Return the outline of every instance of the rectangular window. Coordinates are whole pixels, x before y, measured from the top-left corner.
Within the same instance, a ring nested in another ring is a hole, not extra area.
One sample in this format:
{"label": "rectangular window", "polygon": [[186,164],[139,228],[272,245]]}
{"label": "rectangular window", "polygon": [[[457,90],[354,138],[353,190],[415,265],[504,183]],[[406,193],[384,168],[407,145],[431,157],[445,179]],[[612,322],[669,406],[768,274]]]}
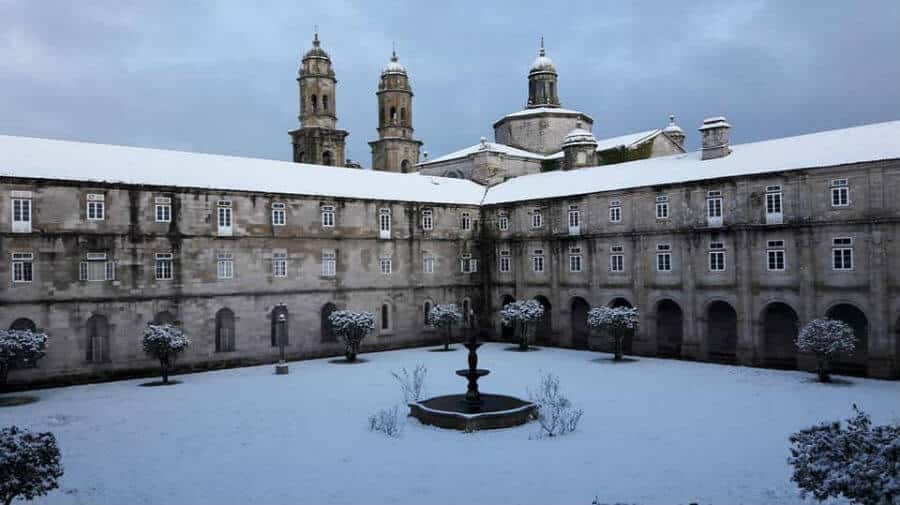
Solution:
{"label": "rectangular window", "polygon": [[433,230],[433,210],[427,209],[422,211],[422,226],[423,230]]}
{"label": "rectangular window", "polygon": [[580,212],[576,206],[570,206],[568,212],[568,230],[570,235],[576,235],[580,234]]}
{"label": "rectangular window", "polygon": [[831,205],[834,207],[842,207],[849,206],[849,194],[848,179],[836,179],[831,181]]}
{"label": "rectangular window", "polygon": [[31,192],[21,191],[12,191],[12,233],[30,233],[32,230],[32,203]]}
{"label": "rectangular window", "polygon": [[614,206],[609,208],[609,222],[621,222],[622,216],[622,211],[620,206]]}
{"label": "rectangular window", "polygon": [[538,209],[534,209],[532,213],[532,228],[541,228],[543,225],[542,212]]}
{"label": "rectangular window", "polygon": [[12,252],[11,257],[12,283],[29,283],[33,282],[33,264],[34,254],[30,252]]}
{"label": "rectangular window", "polygon": [[166,223],[171,222],[171,215],[172,209],[170,197],[155,197],[154,201],[155,207],[155,221],[161,223]]}
{"label": "rectangular window", "polygon": [[86,214],[88,220],[105,220],[105,194],[87,194],[87,203]]}
{"label": "rectangular window", "polygon": [[847,237],[833,238],[833,247],[832,251],[833,257],[833,270],[853,270],[853,255],[852,238]]}
{"label": "rectangular window", "polygon": [[380,270],[383,275],[390,275],[392,272],[392,258],[380,258]]}
{"label": "rectangular window", "polygon": [[499,253],[499,271],[502,273],[506,273],[510,272],[510,250],[501,250]]}
{"label": "rectangular window", "polygon": [[433,274],[435,266],[435,258],[430,255],[424,255],[423,258],[423,273],[429,274]]}
{"label": "rectangular window", "polygon": [[501,213],[498,217],[498,226],[499,230],[503,231],[507,231],[509,228],[509,218],[507,214]]}
{"label": "rectangular window", "polygon": [[233,253],[219,253],[217,257],[217,277],[220,279],[230,279],[234,277],[234,268]]}
{"label": "rectangular window", "polygon": [[771,186],[767,188],[766,199],[766,224],[783,224],[782,200],[783,194],[780,189],[780,186]]}
{"label": "rectangular window", "polygon": [[286,223],[286,207],[284,203],[272,203],[272,222],[273,226],[284,226]]}
{"label": "rectangular window", "polygon": [[287,277],[287,253],[282,251],[273,252],[272,267],[272,273],[273,277],[282,278]]}
{"label": "rectangular window", "polygon": [[326,205],[320,207],[321,213],[321,224],[323,228],[331,228],[335,226],[335,207],[330,205]]}
{"label": "rectangular window", "polygon": [[708,263],[710,271],[725,271],[725,257],[724,244],[719,242],[709,243]]}
{"label": "rectangular window", "polygon": [[331,249],[322,249],[322,261],[321,274],[325,277],[332,277],[336,276],[336,263],[337,259],[335,250]]}
{"label": "rectangular window", "polygon": [[463,254],[460,259],[460,269],[462,273],[473,273],[477,272],[477,259],[473,259],[470,254]]}
{"label": "rectangular window", "polygon": [[577,273],[582,271],[582,259],[581,248],[574,247],[569,249],[569,271],[572,273]]}
{"label": "rectangular window", "polygon": [[115,280],[115,266],[114,262],[108,259],[106,253],[98,252],[91,252],[86,254],[85,261],[82,261],[79,266],[79,280],[95,282]]}
{"label": "rectangular window", "polygon": [[469,212],[463,212],[461,215],[461,229],[466,231],[471,229],[471,217]]}
{"label": "rectangular window", "polygon": [[707,216],[708,226],[722,226],[723,222],[723,199],[721,195],[721,191],[709,191],[707,199]]}
{"label": "rectangular window", "polygon": [[217,207],[217,215],[218,235],[227,236],[231,236],[233,232],[232,211],[232,202],[228,200],[223,200],[218,202]]}
{"label": "rectangular window", "polygon": [[669,211],[668,196],[657,196],[656,199],[655,211],[655,215],[656,219],[660,220],[669,218]]}
{"label": "rectangular window", "polygon": [[672,271],[671,252],[671,245],[667,244],[658,244],[656,258],[657,259],[656,266],[657,271]]}
{"label": "rectangular window", "polygon": [[379,210],[379,237],[382,239],[389,239],[391,234],[391,213],[390,209],[383,208]]}
{"label": "rectangular window", "polygon": [[610,247],[610,272],[624,272],[624,247],[615,245]]}
{"label": "rectangular window", "polygon": [[786,268],[785,259],[784,240],[773,240],[767,242],[767,249],[766,253],[767,257],[767,270],[772,271],[784,271]]}
{"label": "rectangular window", "polygon": [[533,250],[532,260],[533,272],[539,273],[544,271],[544,255],[543,250],[539,249]]}
{"label": "rectangular window", "polygon": [[173,253],[155,253],[155,276],[156,280],[171,280],[173,277]]}

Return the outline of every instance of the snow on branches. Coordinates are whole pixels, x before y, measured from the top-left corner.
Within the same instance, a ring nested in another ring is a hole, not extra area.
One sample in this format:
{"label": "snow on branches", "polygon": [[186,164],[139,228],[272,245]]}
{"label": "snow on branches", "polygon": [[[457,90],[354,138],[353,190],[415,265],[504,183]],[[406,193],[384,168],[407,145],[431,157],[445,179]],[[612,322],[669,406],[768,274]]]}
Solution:
{"label": "snow on branches", "polygon": [[831,319],[814,319],[808,323],[801,329],[795,342],[800,351],[815,354],[817,359],[819,379],[823,382],[828,382],[830,378],[828,369],[830,361],[841,353],[852,354],[855,350],[857,340],[851,327],[842,321]]}
{"label": "snow on branches", "polygon": [[788,461],[793,467],[792,480],[799,486],[803,497],[811,493],[819,501],[842,496],[854,503],[865,505],[893,505],[900,502],[900,424],[872,426],[870,417],[854,405],[855,416],[843,422],[822,423],[795,433],[789,438],[792,445]]}
{"label": "snow on branches", "polygon": [[47,334],[25,330],[0,330],[0,385],[5,385],[9,370],[15,367],[22,367],[33,366],[38,360],[44,356],[47,343]]}
{"label": "snow on branches", "polygon": [[506,305],[501,309],[500,314],[503,324],[507,326],[514,326],[520,337],[520,350],[527,350],[529,345],[529,337],[538,323],[543,319],[544,313],[544,309],[542,304],[535,299],[524,301],[515,301]]}
{"label": "snow on branches", "polygon": [[437,304],[431,309],[428,315],[429,324],[444,329],[444,349],[447,351],[452,340],[452,330],[454,325],[460,324],[463,320],[463,315],[458,309],[456,304],[451,303],[449,304]]}
{"label": "snow on branches", "polygon": [[189,347],[191,343],[190,339],[186,337],[180,328],[176,326],[168,324],[160,325],[149,324],[145,327],[142,342],[143,350],[149,355],[159,360],[161,368],[163,383],[168,383],[168,373],[172,363],[178,354],[182,352]]}
{"label": "snow on branches", "polygon": [[537,418],[542,431],[537,434],[536,439],[544,436],[553,437],[567,434],[575,430],[584,412],[580,409],[573,408],[570,401],[561,392],[558,377],[551,373],[542,374],[537,390],[529,391],[530,400],[537,405]]}
{"label": "snow on branches", "polygon": [[0,430],[0,503],[9,504],[18,497],[28,501],[47,494],[51,490],[58,488],[57,480],[63,475],[63,469],[60,463],[61,456],[54,435],[50,433],[36,433],[14,426]]}
{"label": "snow on branches", "polygon": [[615,360],[621,360],[623,352],[623,341],[627,332],[636,330],[639,323],[639,313],[637,308],[627,307],[610,307],[603,306],[594,308],[588,312],[587,321],[588,325],[595,329],[607,330],[614,345],[615,353]]}
{"label": "snow on branches", "polygon": [[345,354],[348,361],[355,361],[359,348],[361,342],[365,336],[375,329],[375,315],[366,311],[340,310],[332,312],[329,316],[329,320],[332,326],[334,333],[342,339],[345,345]]}

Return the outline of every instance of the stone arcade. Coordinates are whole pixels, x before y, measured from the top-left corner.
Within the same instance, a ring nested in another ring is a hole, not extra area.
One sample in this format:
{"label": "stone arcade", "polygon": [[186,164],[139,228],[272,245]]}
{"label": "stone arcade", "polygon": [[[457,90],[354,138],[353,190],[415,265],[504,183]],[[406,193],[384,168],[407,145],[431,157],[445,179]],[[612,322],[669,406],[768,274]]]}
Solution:
{"label": "stone arcade", "polygon": [[9,379],[22,383],[64,382],[138,373],[154,366],[141,352],[139,337],[146,322],[177,322],[195,341],[178,364],[194,369],[277,361],[276,331],[285,331],[289,359],[341,354],[326,318],[336,308],[367,309],[377,314],[377,332],[364,344],[364,351],[426,344],[439,339],[424,317],[434,303],[455,302],[476,313],[478,326],[498,340],[511,337],[496,318],[500,307],[514,299],[537,298],[547,310],[537,343],[580,348],[603,346],[584,323],[590,305],[635,305],[641,309],[641,329],[625,345],[629,353],[787,368],[812,366],[791,344],[800,323],[825,315],[850,322],[861,341],[860,353],[839,363],[842,371],[884,378],[900,377],[900,246],[900,121],[731,146],[727,119],[711,118],[699,126],[702,151],[684,152],[685,133],[671,118],[667,126],[610,139],[595,139],[590,115],[561,107],[558,73],[542,45],[529,73],[526,107],[495,122],[495,138],[441,157],[419,160],[421,142],[413,137],[411,78],[394,53],[384,70],[378,90],[378,139],[372,141],[372,171],[344,167],[346,131],[337,129],[337,82],[331,60],[316,35],[299,71],[300,127],[291,132],[294,163],[0,135],[0,274],[0,326],[46,330],[52,344],[38,368],[13,372]]}

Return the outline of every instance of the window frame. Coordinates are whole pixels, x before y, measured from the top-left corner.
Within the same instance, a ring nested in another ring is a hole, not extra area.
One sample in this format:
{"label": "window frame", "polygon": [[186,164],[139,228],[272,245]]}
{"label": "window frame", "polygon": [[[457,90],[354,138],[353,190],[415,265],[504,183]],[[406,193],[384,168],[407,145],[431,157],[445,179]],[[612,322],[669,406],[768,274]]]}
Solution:
{"label": "window frame", "polygon": [[501,273],[509,273],[511,270],[511,255],[510,250],[504,249],[499,251],[498,258],[498,271]]}
{"label": "window frame", "polygon": [[472,220],[470,212],[462,212],[460,216],[460,227],[462,231],[467,231],[471,230],[472,226]]}
{"label": "window frame", "polygon": [[154,219],[156,223],[170,223],[172,219],[172,206],[170,197],[154,197]]}
{"label": "window frame", "polygon": [[531,216],[532,220],[532,229],[538,229],[543,228],[543,217],[541,209],[534,209]]}
{"label": "window frame", "polygon": [[379,238],[384,239],[389,239],[391,236],[392,221],[391,216],[391,208],[380,208],[378,212],[378,218]]}
{"label": "window frame", "polygon": [[535,249],[532,253],[532,273],[541,273],[545,272],[545,267],[544,254],[543,249]]}
{"label": "window frame", "polygon": [[233,207],[233,202],[230,200],[219,200],[216,205],[217,223],[217,234],[220,236],[229,236],[233,235],[233,224],[234,220]]}
{"label": "window frame", "polygon": [[[11,229],[12,233],[31,233],[33,222],[33,212],[34,206],[33,199],[30,192],[18,191],[11,191]],[[17,213],[19,217],[17,220]]]}
{"label": "window frame", "polygon": [[849,182],[845,177],[840,179],[834,179],[830,181],[831,207],[836,208],[842,208],[849,207],[851,203],[849,196]]}
{"label": "window frame", "polygon": [[847,237],[834,237],[832,240],[832,271],[852,271],[855,269],[854,256],[854,247],[852,237]]}
{"label": "window frame", "polygon": [[379,270],[382,275],[391,275],[393,272],[392,262],[392,258],[388,257],[380,257],[379,260]]}
{"label": "window frame", "polygon": [[507,213],[500,213],[498,216],[498,229],[501,231],[507,231],[509,228],[509,217]]}
{"label": "window frame", "polygon": [[432,209],[422,209],[421,221],[422,229],[428,231],[433,230],[434,224],[434,214]]}
{"label": "window frame", "polygon": [[286,226],[286,204],[282,202],[273,202],[271,205],[271,220],[273,226]]}
{"label": "window frame", "polygon": [[428,253],[429,254],[423,254],[422,263],[423,274],[434,274],[435,270],[435,258],[432,254]]}
{"label": "window frame", "polygon": [[579,273],[583,272],[583,260],[582,249],[579,247],[571,247],[568,252],[569,266],[569,273]]}
{"label": "window frame", "polygon": [[336,224],[336,211],[334,205],[321,205],[320,208],[320,222],[322,228],[334,228]]}
{"label": "window frame", "polygon": [[656,248],[656,272],[670,272],[673,270],[672,251],[671,244],[667,243],[659,243]]}
{"label": "window frame", "polygon": [[669,200],[667,195],[661,195],[656,197],[655,202],[655,220],[665,220],[669,219]]}
{"label": "window frame", "polygon": [[[781,272],[787,270],[785,242],[782,240],[772,240],[767,241],[766,254],[766,269],[770,272]],[[781,262],[781,268],[777,268],[779,257]]]}
{"label": "window frame", "polygon": [[273,251],[272,256],[272,276],[275,278],[287,278],[287,264],[288,256],[286,251]]}
{"label": "window frame", "polygon": [[234,254],[231,252],[219,252],[217,255],[216,270],[217,268],[217,279],[220,280],[234,279]]}
{"label": "window frame", "polygon": [[327,248],[321,250],[321,260],[320,275],[323,277],[336,277],[337,269],[337,250]]}
{"label": "window frame", "polygon": [[[166,280],[173,280],[174,276],[174,254],[170,252],[163,252],[165,253],[156,252],[154,258],[154,268],[155,280],[159,281]],[[168,274],[161,276],[159,273]]]}
{"label": "window frame", "polygon": [[86,196],[86,219],[89,221],[105,221],[105,194],[95,193],[88,193]]}
{"label": "window frame", "polygon": [[11,282],[14,284],[29,284],[34,282],[34,253],[30,251],[13,251],[10,255],[10,268]]}

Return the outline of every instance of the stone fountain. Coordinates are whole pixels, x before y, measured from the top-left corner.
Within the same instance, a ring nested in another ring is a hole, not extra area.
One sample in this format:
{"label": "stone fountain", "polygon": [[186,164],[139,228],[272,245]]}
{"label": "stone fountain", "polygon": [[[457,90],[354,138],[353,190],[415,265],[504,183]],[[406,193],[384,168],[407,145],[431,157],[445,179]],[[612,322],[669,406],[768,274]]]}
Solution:
{"label": "stone fountain", "polygon": [[536,413],[536,404],[511,396],[492,394],[483,394],[479,391],[478,380],[489,374],[489,370],[477,368],[478,360],[477,350],[482,344],[478,342],[473,331],[465,345],[468,350],[468,368],[457,370],[456,374],[467,379],[467,390],[465,394],[439,396],[416,402],[409,403],[410,414],[424,424],[433,425],[443,428],[467,431],[512,427],[523,424],[534,417]]}

